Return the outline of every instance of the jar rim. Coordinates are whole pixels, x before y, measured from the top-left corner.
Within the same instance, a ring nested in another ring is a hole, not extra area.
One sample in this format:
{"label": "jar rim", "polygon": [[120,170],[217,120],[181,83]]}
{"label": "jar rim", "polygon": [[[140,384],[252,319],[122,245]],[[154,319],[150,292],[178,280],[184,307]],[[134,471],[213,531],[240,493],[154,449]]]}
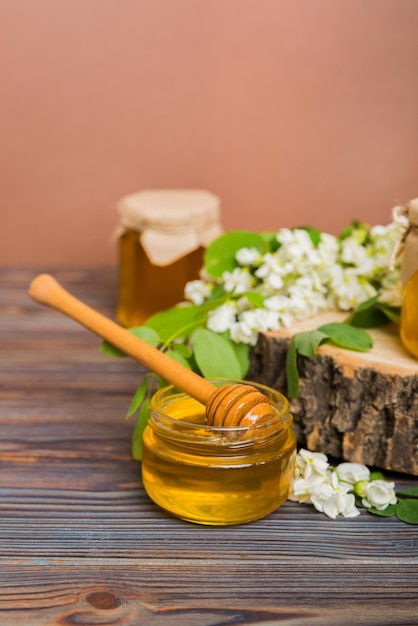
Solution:
{"label": "jar rim", "polygon": [[238,380],[238,379],[215,378],[206,380],[217,386],[221,386],[225,384],[244,384],[255,387],[258,390],[263,393],[271,400],[271,396],[279,402],[274,402],[274,407],[277,413],[270,419],[264,420],[250,426],[213,426],[207,423],[198,424],[170,416],[163,412],[160,405],[165,400],[191,397],[187,394],[179,390],[174,385],[169,385],[157,391],[151,399],[150,410],[162,418],[167,425],[181,427],[185,433],[194,431],[198,428],[204,428],[206,432],[215,435],[237,435],[247,433],[250,429],[256,436],[266,431],[269,427],[278,425],[280,426],[277,432],[285,431],[291,426],[293,419],[290,409],[290,404],[288,399],[279,391],[258,382]]}

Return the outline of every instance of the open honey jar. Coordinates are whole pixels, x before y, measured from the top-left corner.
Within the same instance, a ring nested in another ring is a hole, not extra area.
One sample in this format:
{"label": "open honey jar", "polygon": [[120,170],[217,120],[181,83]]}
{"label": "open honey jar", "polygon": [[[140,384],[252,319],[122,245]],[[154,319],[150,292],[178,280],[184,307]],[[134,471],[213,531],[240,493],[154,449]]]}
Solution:
{"label": "open honey jar", "polygon": [[211,241],[222,233],[220,222],[220,202],[218,197],[206,190],[148,190],[129,195],[120,200],[117,207],[121,219],[117,234],[119,238],[119,289],[116,316],[120,324],[126,327],[141,325],[151,315],[181,302],[184,298],[184,288],[187,282],[198,278],[199,272],[203,265],[203,253],[205,248]]}
{"label": "open honey jar", "polygon": [[[221,428],[208,425],[204,406],[186,394],[177,390],[172,386],[163,388],[154,395],[151,401],[150,419],[143,435],[142,475],[144,487],[151,499],[162,508],[178,517],[191,522],[209,525],[226,525],[247,523],[263,517],[274,511],[287,499],[293,475],[296,450],[296,436],[291,428],[292,418],[287,399],[277,391],[257,383],[249,383],[267,396],[275,416],[248,427]],[[215,380],[214,385],[239,383],[243,381]]]}

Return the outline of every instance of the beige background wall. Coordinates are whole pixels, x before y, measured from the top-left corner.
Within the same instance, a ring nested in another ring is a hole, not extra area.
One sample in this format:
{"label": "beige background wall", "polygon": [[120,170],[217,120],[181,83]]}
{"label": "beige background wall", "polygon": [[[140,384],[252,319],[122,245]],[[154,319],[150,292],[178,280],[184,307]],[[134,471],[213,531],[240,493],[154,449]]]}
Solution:
{"label": "beige background wall", "polygon": [[418,196],[418,0],[0,0],[0,213],[0,265],[110,265],[116,263],[116,247],[108,241],[117,221],[114,205],[121,196],[145,188],[207,188],[222,197],[224,228],[273,229],[307,223],[335,233],[355,217],[374,223],[388,223],[393,204]]}

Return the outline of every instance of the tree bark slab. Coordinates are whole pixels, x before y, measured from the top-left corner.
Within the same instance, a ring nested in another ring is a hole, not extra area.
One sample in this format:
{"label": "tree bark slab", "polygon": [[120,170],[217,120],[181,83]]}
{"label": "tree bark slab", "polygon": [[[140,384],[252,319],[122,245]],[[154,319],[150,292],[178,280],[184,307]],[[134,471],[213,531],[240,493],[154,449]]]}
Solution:
{"label": "tree bark slab", "polygon": [[[298,357],[298,367],[301,381],[299,398],[291,400],[291,409],[294,416],[294,427],[299,443],[312,451],[321,451],[332,457],[384,469],[418,476],[418,361],[407,352],[400,341],[397,329],[393,324],[369,331],[374,341],[373,349],[364,353],[345,350],[326,344],[320,347],[316,356],[311,358]],[[285,363],[290,339],[297,332],[313,329],[331,321],[342,321],[345,315],[327,313],[279,332],[261,334],[258,342],[251,352],[251,366],[247,379],[261,382],[287,394]]]}

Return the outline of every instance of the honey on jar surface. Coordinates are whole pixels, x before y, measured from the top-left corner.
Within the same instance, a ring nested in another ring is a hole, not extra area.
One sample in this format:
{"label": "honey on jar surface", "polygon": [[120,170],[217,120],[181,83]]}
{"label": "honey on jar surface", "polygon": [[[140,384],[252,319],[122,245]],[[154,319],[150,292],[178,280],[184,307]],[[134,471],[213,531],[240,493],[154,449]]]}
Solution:
{"label": "honey on jar surface", "polygon": [[184,288],[187,282],[198,278],[199,272],[203,264],[203,248],[199,248],[168,265],[162,266],[155,265],[151,262],[140,243],[137,231],[128,231],[121,236],[119,246],[119,290],[116,316],[121,326],[130,327],[141,325],[153,314],[175,305],[184,300]]}
{"label": "honey on jar surface", "polygon": [[184,394],[176,393],[164,407],[164,414],[156,415],[152,411],[150,421],[144,432],[143,444],[142,476],[145,489],[152,500],[162,508],[179,517],[192,522],[210,525],[224,525],[245,523],[264,517],[276,509],[287,499],[293,474],[293,468],[296,445],[295,435],[290,428],[291,418],[288,413],[283,419],[278,415],[275,428],[270,423],[253,434],[250,429],[241,428],[229,429],[231,433],[225,433],[228,429],[219,429],[207,426],[204,406]]}
{"label": "honey on jar surface", "polygon": [[405,286],[402,304],[400,330],[401,341],[408,351],[418,358],[418,271],[416,271],[409,279]]}

